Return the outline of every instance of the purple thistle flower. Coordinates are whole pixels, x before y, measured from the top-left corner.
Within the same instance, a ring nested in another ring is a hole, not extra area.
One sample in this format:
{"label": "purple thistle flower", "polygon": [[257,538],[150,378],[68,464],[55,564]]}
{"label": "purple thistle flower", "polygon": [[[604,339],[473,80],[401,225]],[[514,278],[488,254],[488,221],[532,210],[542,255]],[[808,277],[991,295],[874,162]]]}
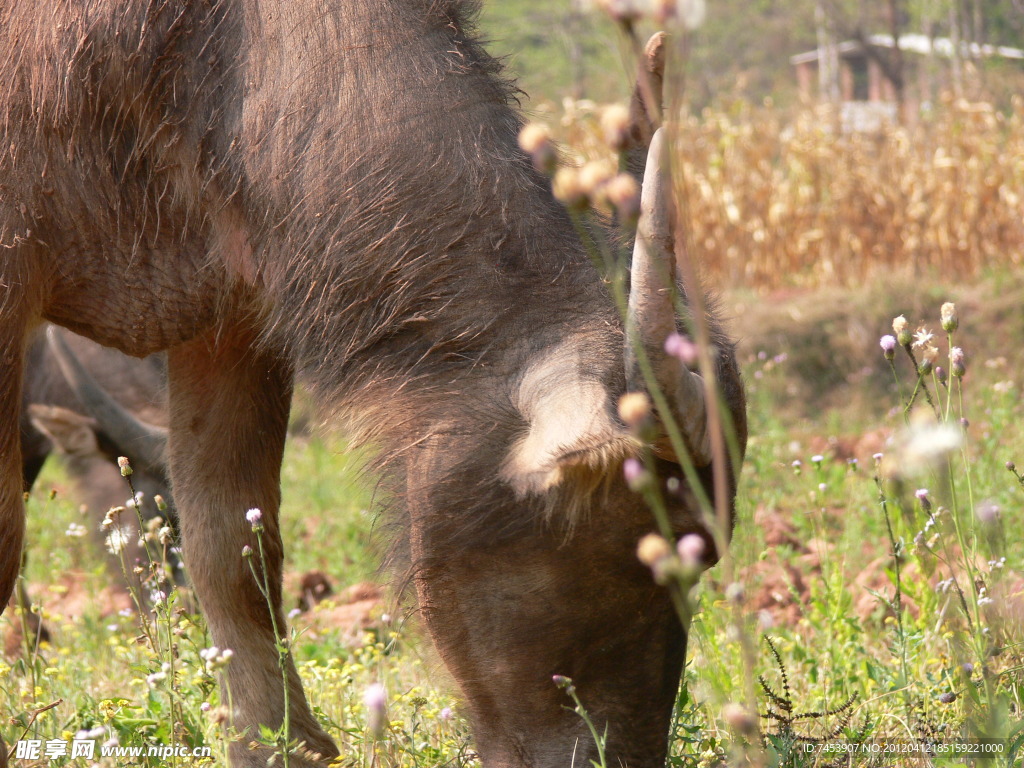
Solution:
{"label": "purple thistle flower", "polygon": [[672,333],[667,338],[664,346],[666,353],[676,358],[686,365],[691,366],[697,362],[698,356],[698,348],[692,341],[677,333]]}
{"label": "purple thistle flower", "polygon": [[647,473],[642,463],[637,459],[632,457],[625,460],[623,467],[623,473],[628,486],[633,490],[637,490],[647,481]]}
{"label": "purple thistle flower", "polygon": [[880,346],[883,351],[884,357],[888,360],[894,359],[897,342],[896,338],[893,335],[888,334],[881,337],[879,342]]}

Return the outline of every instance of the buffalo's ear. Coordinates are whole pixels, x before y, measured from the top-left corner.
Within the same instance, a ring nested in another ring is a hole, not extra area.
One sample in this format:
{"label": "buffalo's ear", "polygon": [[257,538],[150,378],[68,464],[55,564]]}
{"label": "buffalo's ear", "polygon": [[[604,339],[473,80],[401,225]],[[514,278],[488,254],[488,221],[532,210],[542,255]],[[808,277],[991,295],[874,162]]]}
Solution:
{"label": "buffalo's ear", "polygon": [[98,453],[99,449],[96,433],[97,423],[92,419],[62,407],[37,404],[29,404],[28,409],[30,420],[33,426],[49,438],[60,452],[71,455],[89,455]]}
{"label": "buffalo's ear", "polygon": [[512,443],[500,470],[500,478],[509,484],[519,497],[543,494],[554,488],[578,482],[581,491],[598,486],[612,472],[617,472],[622,461],[637,452],[638,443],[614,417],[608,387],[587,370],[579,355],[579,350],[567,344],[545,354],[529,366],[512,393],[513,402],[526,423],[522,434]]}

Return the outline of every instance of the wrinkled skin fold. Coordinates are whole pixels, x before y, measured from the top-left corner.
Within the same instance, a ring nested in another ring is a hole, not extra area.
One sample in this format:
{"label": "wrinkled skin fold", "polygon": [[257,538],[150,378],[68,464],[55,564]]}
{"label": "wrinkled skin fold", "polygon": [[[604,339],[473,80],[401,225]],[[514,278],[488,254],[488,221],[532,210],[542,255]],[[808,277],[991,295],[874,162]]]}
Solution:
{"label": "wrinkled skin fold", "polygon": [[[608,763],[643,768],[664,763],[669,718],[685,654],[685,630],[634,555],[637,539],[652,528],[651,515],[622,482],[621,462],[639,447],[616,415],[616,400],[628,389],[624,325],[566,214],[515,142],[521,122],[499,67],[473,39],[469,4],[455,0],[128,0],[3,0],[0,17],[0,302],[0,599],[12,591],[25,532],[17,429],[26,338],[45,319],[137,357],[167,349],[169,393],[168,455],[186,562],[215,644],[236,651],[226,672],[235,703],[231,725],[248,736],[282,722],[284,702],[268,610],[239,553],[253,539],[244,511],[262,509],[271,589],[279,626],[282,546],[278,524],[279,474],[293,378],[298,370],[353,439],[377,446],[400,558],[405,557],[427,630],[463,692],[484,766],[562,766],[597,755],[587,730],[551,682],[553,673],[572,676],[599,729],[608,728]],[[742,450],[745,440],[744,399],[731,343],[710,316],[717,377]],[[289,669],[292,735],[326,760],[338,750],[310,712],[295,670]],[[669,500],[676,533],[704,530],[685,483]],[[241,739],[229,748],[234,768],[264,766],[268,756]],[[699,477],[710,494],[714,467],[698,451]],[[666,383],[690,380],[661,357]],[[727,466],[729,499],[735,491],[735,467]],[[679,467],[664,461],[663,476],[679,475]],[[324,764],[308,756],[291,765]],[[671,409],[690,414],[690,400]]]}

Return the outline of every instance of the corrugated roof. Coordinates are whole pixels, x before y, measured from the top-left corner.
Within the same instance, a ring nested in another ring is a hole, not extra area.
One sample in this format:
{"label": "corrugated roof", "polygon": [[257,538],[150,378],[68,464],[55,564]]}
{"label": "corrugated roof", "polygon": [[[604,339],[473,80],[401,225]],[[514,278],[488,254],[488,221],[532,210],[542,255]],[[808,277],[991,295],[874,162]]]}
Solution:
{"label": "corrugated roof", "polygon": [[[925,55],[930,53],[947,58],[952,57],[954,50],[953,42],[948,38],[930,38],[924,34],[910,33],[899,36],[899,50]],[[964,58],[989,58],[996,57],[1019,60],[1024,60],[1024,50],[1006,46],[972,43],[961,43]],[[868,45],[880,48],[893,48],[893,39],[891,35],[877,34],[868,37]],[[817,61],[820,52],[816,49],[789,57],[791,64],[795,65]],[[861,50],[860,42],[850,40],[837,44],[838,54],[843,55]]]}

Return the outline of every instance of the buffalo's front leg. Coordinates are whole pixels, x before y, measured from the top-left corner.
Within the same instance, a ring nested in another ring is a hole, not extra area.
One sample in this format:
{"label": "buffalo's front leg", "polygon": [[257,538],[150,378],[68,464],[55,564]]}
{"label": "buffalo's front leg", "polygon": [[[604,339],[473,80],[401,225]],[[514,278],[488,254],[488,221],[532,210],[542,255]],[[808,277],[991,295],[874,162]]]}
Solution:
{"label": "buffalo's front leg", "polygon": [[634,768],[664,766],[670,719],[685,655],[685,634],[665,591],[655,586],[649,570],[636,561],[636,542],[645,530],[609,515],[580,526],[568,542],[563,534],[542,529],[507,543],[461,542],[458,512],[417,505],[415,492],[411,497],[413,559],[417,563],[416,586],[421,610],[436,647],[466,696],[480,757],[487,768],[564,768],[587,765],[599,755],[587,726],[572,709],[572,699],[552,681],[554,675],[569,676],[599,733],[607,733],[606,764]]}
{"label": "buffalo's front leg", "polygon": [[[223,328],[172,350],[169,355],[170,433],[169,448],[172,480],[180,521],[185,561],[217,647],[235,652],[222,680],[223,700],[232,702],[231,724],[241,736],[229,749],[233,767],[266,766],[267,752],[248,748],[262,724],[277,729],[284,719],[284,692],[270,611],[242,553],[246,545],[258,552],[256,537],[246,511],[254,507],[262,511],[264,563],[270,587],[270,597],[278,630],[286,631],[281,606],[282,550],[278,519],[280,497],[279,478],[291,393],[291,372],[286,364],[253,348],[251,332]],[[297,672],[289,660],[288,667],[291,738],[305,741],[307,748],[328,758],[337,755],[337,749],[310,713]],[[312,764],[292,758],[291,765]]]}

